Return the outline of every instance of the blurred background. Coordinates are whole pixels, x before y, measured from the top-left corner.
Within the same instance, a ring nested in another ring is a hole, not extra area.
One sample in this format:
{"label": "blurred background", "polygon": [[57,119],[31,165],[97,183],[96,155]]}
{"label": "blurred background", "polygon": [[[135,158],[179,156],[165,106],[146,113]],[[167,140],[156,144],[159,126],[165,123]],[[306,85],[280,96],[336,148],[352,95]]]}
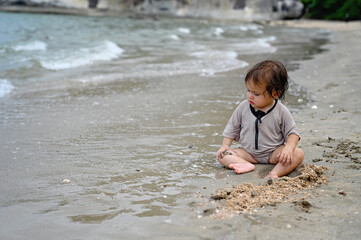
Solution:
{"label": "blurred background", "polygon": [[[0,4],[3,10],[16,10],[10,6],[23,7],[23,11],[27,7],[27,11],[47,11],[53,12],[49,8],[58,8],[54,12],[60,11],[58,9],[79,10],[83,10],[88,9],[97,10],[90,13],[114,15],[121,13],[131,13],[136,14],[199,17],[232,18],[247,20],[264,19],[289,19],[299,18],[303,16],[310,18],[334,20],[360,20],[361,0],[323,0],[325,1],[317,0],[210,0],[206,1],[200,0],[1,0]],[[70,11],[70,13],[86,13],[83,11]]]}

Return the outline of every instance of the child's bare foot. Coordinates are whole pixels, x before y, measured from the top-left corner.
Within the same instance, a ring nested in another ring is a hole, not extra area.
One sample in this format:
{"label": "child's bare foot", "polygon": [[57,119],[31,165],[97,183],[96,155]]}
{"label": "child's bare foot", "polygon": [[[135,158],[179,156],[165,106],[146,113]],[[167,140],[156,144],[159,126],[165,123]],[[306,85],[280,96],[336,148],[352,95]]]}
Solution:
{"label": "child's bare foot", "polygon": [[236,163],[234,164],[230,164],[229,167],[230,169],[234,169],[234,170],[237,174],[249,172],[254,170],[255,168],[255,166],[253,164],[249,163]]}

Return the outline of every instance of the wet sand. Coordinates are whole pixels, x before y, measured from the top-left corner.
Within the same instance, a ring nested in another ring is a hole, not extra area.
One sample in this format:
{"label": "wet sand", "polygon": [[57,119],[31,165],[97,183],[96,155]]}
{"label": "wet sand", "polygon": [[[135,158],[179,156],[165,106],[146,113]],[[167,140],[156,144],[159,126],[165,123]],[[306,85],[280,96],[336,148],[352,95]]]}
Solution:
{"label": "wet sand", "polygon": [[[210,217],[228,217],[236,215],[228,220],[222,220],[233,225],[240,224],[225,234],[225,239],[247,238],[266,239],[358,239],[361,233],[360,225],[361,221],[360,193],[361,146],[360,142],[361,134],[359,124],[361,117],[360,103],[361,89],[361,46],[359,42],[361,35],[361,22],[355,22],[351,23],[301,20],[302,21],[276,22],[272,24],[302,27],[308,27],[329,29],[333,32],[330,43],[324,47],[328,50],[311,60],[301,62],[299,69],[290,73],[290,78],[313,91],[314,100],[307,108],[302,110],[295,115],[295,119],[302,136],[299,146],[304,150],[305,154],[304,164],[328,167],[323,178],[327,181],[306,191],[299,188],[297,197],[293,199],[284,199],[278,203],[270,201],[265,204],[252,205],[251,197],[242,208],[242,195],[249,191],[252,198],[259,197],[255,190],[268,185],[266,181],[258,180],[271,168],[266,166],[257,166],[255,172],[247,174],[247,177],[241,176],[242,180],[250,184],[242,185],[229,181],[226,186],[217,191],[212,188],[211,198],[204,202],[203,215]],[[289,174],[296,178],[303,170],[298,168],[296,172]],[[276,195],[283,190],[274,190],[270,193]],[[253,211],[239,211],[250,209],[252,206]]]}

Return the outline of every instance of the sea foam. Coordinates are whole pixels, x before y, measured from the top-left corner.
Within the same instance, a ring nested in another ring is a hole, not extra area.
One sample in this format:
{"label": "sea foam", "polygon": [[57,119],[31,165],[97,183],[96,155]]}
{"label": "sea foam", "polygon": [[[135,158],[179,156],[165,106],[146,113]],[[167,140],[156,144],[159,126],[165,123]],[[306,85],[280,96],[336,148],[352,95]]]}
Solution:
{"label": "sea foam", "polygon": [[74,68],[86,65],[90,65],[98,61],[109,61],[113,59],[117,58],[125,51],[114,43],[110,41],[106,40],[97,46],[92,48],[83,48],[71,53],[67,52],[61,52],[57,54],[51,59],[44,59],[40,61],[41,66],[47,69],[52,70],[61,70],[65,69]]}
{"label": "sea foam", "polygon": [[41,41],[36,40],[34,41],[27,42],[19,44],[18,44],[12,47],[13,50],[18,52],[19,51],[45,51],[47,48],[47,44]]}
{"label": "sea foam", "polygon": [[212,76],[217,73],[223,72],[245,67],[250,65],[246,62],[238,59],[238,55],[236,52],[227,50],[213,50],[209,49],[207,50],[202,50],[188,53],[189,57],[186,59],[182,59],[166,62],[151,62],[146,58],[137,62],[136,64],[132,64],[132,68],[129,68],[128,64],[124,65],[120,64],[118,69],[122,74],[109,73],[105,77],[104,74],[100,77],[94,77],[77,80],[84,83],[92,82],[123,78],[137,78],[173,76],[184,74],[197,74],[201,76]]}
{"label": "sea foam", "polygon": [[3,97],[9,94],[14,88],[14,86],[6,79],[0,79],[0,97]]}
{"label": "sea foam", "polygon": [[198,69],[202,69],[200,75],[205,76],[213,75],[216,73],[245,67],[249,65],[247,62],[237,59],[238,55],[235,51],[221,51],[209,50],[207,51],[200,51],[191,53],[190,55],[201,60],[194,62],[194,66]]}
{"label": "sea foam", "polygon": [[179,40],[179,39],[178,35],[174,34],[170,35],[169,34],[169,38],[175,40]]}
{"label": "sea foam", "polygon": [[234,44],[234,49],[241,52],[242,53],[252,54],[261,53],[272,53],[276,52],[277,48],[271,45],[270,42],[275,41],[277,37],[273,36],[272,36],[265,38],[253,39],[247,42]]}
{"label": "sea foam", "polygon": [[218,36],[222,34],[224,31],[222,28],[217,27],[214,32],[214,34]]}
{"label": "sea foam", "polygon": [[240,29],[242,31],[256,31],[260,29],[260,28],[264,28],[260,25],[252,24],[249,24],[245,25],[240,26],[239,30]]}
{"label": "sea foam", "polygon": [[178,28],[178,31],[182,33],[189,34],[191,32],[190,29],[182,27]]}

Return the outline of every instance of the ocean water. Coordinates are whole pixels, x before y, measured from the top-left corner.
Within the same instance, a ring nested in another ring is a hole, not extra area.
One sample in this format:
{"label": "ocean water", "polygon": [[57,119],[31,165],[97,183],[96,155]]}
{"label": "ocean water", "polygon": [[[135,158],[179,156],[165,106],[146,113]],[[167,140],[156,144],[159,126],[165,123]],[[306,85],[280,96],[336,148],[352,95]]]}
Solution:
{"label": "ocean water", "polygon": [[[323,51],[321,46],[328,41],[330,33],[322,30],[289,28],[233,21],[198,20],[194,19],[100,18],[78,16],[0,13],[0,164],[0,239],[65,239],[137,239],[146,237],[150,239],[185,237],[191,239],[201,236],[213,236],[211,232],[205,234],[197,221],[202,217],[197,206],[205,199],[198,194],[208,187],[231,178],[243,180],[218,164],[214,156],[222,141],[221,133],[233,110],[244,97],[243,78],[248,68],[258,61],[270,58],[282,60],[290,72],[298,67],[299,63]],[[312,99],[312,93],[291,80],[289,93],[284,101],[294,113],[307,105]]]}
{"label": "ocean water", "polygon": [[[285,30],[281,28],[272,28],[252,23],[212,22],[206,21],[161,19],[157,20],[121,18],[96,18],[71,16],[18,14],[1,13],[0,46],[0,75],[2,82],[0,91],[2,97],[24,86],[32,88],[32,84],[39,82],[42,84],[56,81],[56,85],[60,86],[75,82],[118,81],[122,79],[152,77],[164,77],[185,74],[198,74],[204,76],[211,76],[217,73],[248,67],[250,63],[249,55],[264,54],[265,58],[274,56],[279,53],[292,54],[292,50],[298,47],[291,44],[307,43],[313,39],[324,38],[325,33],[313,32],[309,31],[308,36],[299,30]],[[70,75],[69,79],[58,80],[60,71]],[[97,73],[107,67],[113,67],[109,73]],[[301,53],[300,56],[294,56],[294,60],[302,58],[309,53]],[[83,72],[77,75],[74,71]],[[313,47],[313,42],[308,46]]]}

